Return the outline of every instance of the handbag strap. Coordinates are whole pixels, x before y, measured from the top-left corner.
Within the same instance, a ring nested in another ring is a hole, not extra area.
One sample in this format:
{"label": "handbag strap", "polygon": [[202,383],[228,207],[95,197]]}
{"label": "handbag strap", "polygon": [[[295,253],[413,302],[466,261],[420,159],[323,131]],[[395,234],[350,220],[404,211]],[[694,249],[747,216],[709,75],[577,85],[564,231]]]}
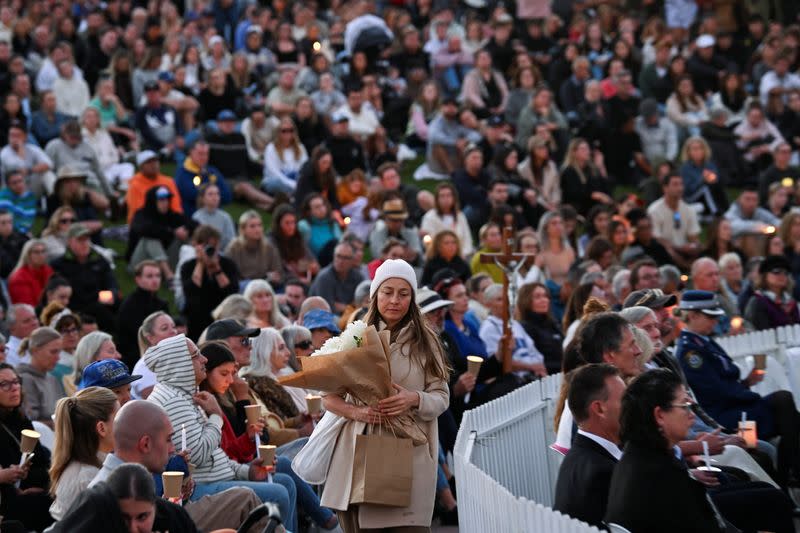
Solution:
{"label": "handbag strap", "polygon": [[21,449],[21,443],[19,439],[16,436],[4,423],[0,422],[0,424],[9,436],[16,442],[17,446]]}

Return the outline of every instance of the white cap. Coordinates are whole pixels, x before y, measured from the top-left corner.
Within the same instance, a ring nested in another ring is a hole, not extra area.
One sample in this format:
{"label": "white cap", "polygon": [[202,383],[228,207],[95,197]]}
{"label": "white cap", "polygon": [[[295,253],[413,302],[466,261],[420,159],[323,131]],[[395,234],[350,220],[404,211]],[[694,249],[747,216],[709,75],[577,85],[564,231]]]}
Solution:
{"label": "white cap", "polygon": [[217,43],[224,43],[224,41],[222,37],[218,35],[214,35],[209,39],[208,44],[209,48],[213,46]]}
{"label": "white cap", "polygon": [[144,150],[138,154],[136,158],[137,166],[141,166],[144,163],[159,156],[153,151],[151,150]]}
{"label": "white cap", "polygon": [[715,44],[715,39],[712,35],[708,34],[703,34],[698,36],[695,43],[698,48],[704,48],[713,47]]}
{"label": "white cap", "polygon": [[370,298],[372,298],[383,282],[391,278],[399,278],[405,280],[410,286],[413,292],[416,293],[417,287],[417,279],[413,268],[405,261],[401,259],[387,259],[376,271],[375,276],[372,281],[370,288]]}

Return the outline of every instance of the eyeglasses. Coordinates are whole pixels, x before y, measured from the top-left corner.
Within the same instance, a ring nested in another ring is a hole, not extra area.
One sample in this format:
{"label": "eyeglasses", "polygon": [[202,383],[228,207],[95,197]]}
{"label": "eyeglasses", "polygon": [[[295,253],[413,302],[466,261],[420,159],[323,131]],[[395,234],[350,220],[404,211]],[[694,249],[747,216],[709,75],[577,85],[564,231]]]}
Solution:
{"label": "eyeglasses", "polygon": [[199,349],[196,349],[194,352],[190,353],[191,360],[192,359],[194,359],[201,355],[201,353]]}
{"label": "eyeglasses", "polygon": [[294,130],[290,128],[282,128],[281,130],[280,128],[280,133],[294,133]]}
{"label": "eyeglasses", "polygon": [[76,219],[72,218],[63,218],[58,220],[59,224],[63,224],[74,223]]}
{"label": "eyeglasses", "polygon": [[251,346],[252,342],[251,338],[249,337],[242,337],[240,341],[241,345],[245,347],[247,347]]}
{"label": "eyeglasses", "polygon": [[295,343],[294,347],[297,349],[301,349],[305,350],[311,348],[312,346],[312,341],[308,340],[306,340],[301,342]]}
{"label": "eyeglasses", "polygon": [[13,379],[15,380],[8,381],[4,381],[0,382],[0,390],[7,391],[5,392],[11,391],[14,387],[22,385],[21,384],[21,380],[19,379]]}
{"label": "eyeglasses", "polygon": [[64,335],[75,334],[79,333],[79,329],[76,327],[73,327],[61,330],[61,334]]}
{"label": "eyeglasses", "polygon": [[686,402],[682,403],[670,404],[670,407],[684,409],[687,413],[692,411],[693,408],[695,404],[694,402]]}

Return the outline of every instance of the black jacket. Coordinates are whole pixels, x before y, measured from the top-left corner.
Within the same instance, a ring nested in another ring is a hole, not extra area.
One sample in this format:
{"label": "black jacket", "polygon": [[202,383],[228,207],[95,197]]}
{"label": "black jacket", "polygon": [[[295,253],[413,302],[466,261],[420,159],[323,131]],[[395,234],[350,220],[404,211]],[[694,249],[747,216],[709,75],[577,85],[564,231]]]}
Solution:
{"label": "black jacket", "polygon": [[333,165],[338,175],[345,176],[353,170],[357,168],[366,171],[366,160],[362,146],[352,136],[348,135],[343,137],[331,136],[325,140],[325,145],[330,151],[333,158]]}
{"label": "black jacket", "polygon": [[462,281],[466,282],[471,276],[471,270],[469,265],[464,259],[457,255],[452,260],[448,261],[437,255],[426,262],[420,283],[420,286],[428,285],[432,282],[433,278],[437,272],[443,269],[452,269]]}
{"label": "black jacket", "polygon": [[[69,282],[73,290],[69,305],[71,311],[84,312],[92,314],[97,313],[98,295],[99,291],[108,290],[115,293],[115,302],[118,301],[116,294],[118,289],[115,277],[109,263],[96,252],[92,250],[86,261],[82,263],[78,262],[73,253],[68,249],[64,255],[51,261],[52,268]],[[103,318],[97,315],[98,320]]]}
{"label": "black jacket", "polygon": [[555,492],[555,501],[553,509],[595,526],[601,527],[606,511],[612,474],[617,461],[607,450],[589,438],[577,433],[571,447],[560,467]]}
{"label": "black jacket", "polygon": [[537,348],[544,356],[544,360],[546,368],[549,374],[561,372],[563,355],[563,333],[558,323],[549,316],[531,312],[527,312],[520,322],[524,329],[533,340]]}
{"label": "black jacket", "polygon": [[214,166],[219,169],[225,178],[229,180],[235,180],[240,179],[248,180],[251,176],[249,164],[249,159],[245,137],[241,133],[235,132],[228,134],[217,131],[207,135],[207,140],[210,146],[210,165]]}
{"label": "black jacket", "polygon": [[140,355],[138,345],[138,328],[147,316],[157,311],[168,311],[168,304],[156,294],[137,287],[135,291],[122,301],[118,312],[117,333],[117,347],[124,361],[131,372]]}
{"label": "black jacket", "polygon": [[747,177],[747,169],[740,150],[736,144],[737,137],[729,128],[719,126],[711,122],[706,122],[701,125],[701,135],[708,143],[712,152],[712,158],[719,170],[723,183],[741,185]]}
{"label": "black jacket", "polygon": [[[295,191],[294,196],[294,206],[299,211],[302,207],[304,201],[307,196],[312,193],[320,193],[327,198],[333,210],[337,210],[341,208],[335,187],[326,191],[321,190],[316,178],[313,161],[309,159],[300,169]],[[338,173],[339,169],[336,166],[336,160],[334,155],[334,168]]]}
{"label": "black jacket", "polygon": [[[48,526],[52,521],[49,512],[49,507],[52,502],[48,496],[49,482],[50,453],[39,441],[35,448],[28,476],[21,482],[20,489],[37,488],[43,489],[45,493],[33,494],[19,494],[12,484],[0,484],[0,514],[7,520],[19,520],[28,528],[38,530]],[[31,421],[18,410],[0,412],[0,468],[7,468],[11,465],[18,465],[21,457],[19,438],[23,429],[34,429]]]}
{"label": "black jacket", "polygon": [[188,336],[195,341],[207,326],[213,322],[211,315],[212,310],[223,301],[225,297],[238,292],[239,288],[239,276],[238,269],[235,263],[227,257],[221,256],[219,260],[221,269],[229,279],[229,283],[225,288],[220,287],[215,277],[210,277],[204,268],[203,274],[202,285],[197,287],[192,279],[192,273],[198,260],[192,259],[183,264],[181,268],[181,277],[185,298],[185,307],[184,312],[187,318]]}
{"label": "black jacket", "polygon": [[197,225],[195,221],[181,213],[170,211],[166,213],[160,213],[157,208],[156,194],[160,187],[152,187],[146,193],[144,206],[135,213],[131,221],[126,259],[129,261],[141,238],[147,238],[156,239],[160,241],[165,250],[169,247],[175,238],[174,232],[178,227],[183,226],[191,233]]}
{"label": "black jacket", "polygon": [[25,235],[13,229],[12,232],[7,238],[0,237],[0,278],[6,279],[15,267],[19,259],[23,247],[29,238]]}
{"label": "black jacket", "polygon": [[671,450],[652,449],[629,441],[625,447],[623,456],[612,474],[605,522],[622,525],[632,533],[713,533],[722,531],[703,485],[689,476],[686,464],[674,456]]}

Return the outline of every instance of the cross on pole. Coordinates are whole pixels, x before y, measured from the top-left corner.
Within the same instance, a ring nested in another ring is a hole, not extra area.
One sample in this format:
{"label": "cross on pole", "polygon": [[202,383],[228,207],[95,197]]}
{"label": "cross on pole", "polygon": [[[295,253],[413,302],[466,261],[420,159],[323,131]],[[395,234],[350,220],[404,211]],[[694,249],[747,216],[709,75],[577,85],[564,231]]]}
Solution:
{"label": "cross on pole", "polygon": [[511,315],[509,297],[509,289],[511,278],[525,262],[529,255],[513,252],[514,246],[513,228],[506,226],[503,230],[503,247],[501,253],[482,253],[479,261],[483,264],[494,264],[503,270],[503,307],[502,311],[503,331],[497,355],[502,359],[503,373],[511,373],[513,337],[511,326]]}

